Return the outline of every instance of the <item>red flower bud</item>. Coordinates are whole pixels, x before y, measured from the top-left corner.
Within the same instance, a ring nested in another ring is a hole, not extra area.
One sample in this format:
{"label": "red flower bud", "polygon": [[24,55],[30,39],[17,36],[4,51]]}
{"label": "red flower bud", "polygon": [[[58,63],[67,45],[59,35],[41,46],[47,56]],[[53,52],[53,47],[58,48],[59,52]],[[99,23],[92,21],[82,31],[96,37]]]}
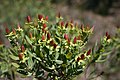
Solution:
{"label": "red flower bud", "polygon": [[77,41],[77,38],[75,36],[73,41],[74,45]]}
{"label": "red flower bud", "polygon": [[44,30],[45,29],[47,25],[44,23],[43,26]]}
{"label": "red flower bud", "polygon": [[48,31],[47,35],[47,39],[50,40],[50,33]]}
{"label": "red flower bud", "polygon": [[110,36],[107,31],[106,34],[107,40],[110,39]]}
{"label": "red flower bud", "polygon": [[79,60],[81,60],[80,56],[79,58],[78,56],[77,60],[79,63]]}
{"label": "red flower bud", "polygon": [[54,41],[52,41],[54,40],[50,41],[50,45],[53,46],[54,45]]}
{"label": "red flower bud", "polygon": [[90,56],[91,50],[90,48],[86,55],[88,56],[89,54]]}
{"label": "red flower bud", "polygon": [[32,37],[32,33],[30,31],[29,36],[31,39]]}
{"label": "red flower bud", "polygon": [[108,32],[106,32],[106,38],[108,36]]}
{"label": "red flower bud", "polygon": [[82,61],[85,57],[84,54],[82,54],[81,57]]}
{"label": "red flower bud", "polygon": [[70,39],[68,37],[68,44],[70,44]]}
{"label": "red flower bud", "polygon": [[68,21],[65,26],[66,29],[68,26]]}
{"label": "red flower bud", "polygon": [[81,30],[84,30],[84,26],[85,25],[81,24]]}
{"label": "red flower bud", "polygon": [[39,21],[40,20],[44,17],[43,16],[39,14],[38,17]]}
{"label": "red flower bud", "polygon": [[64,22],[62,20],[61,24],[62,28],[64,26]]}
{"label": "red flower bud", "polygon": [[68,35],[66,34],[64,34],[64,39],[67,40],[68,40]]}
{"label": "red flower bud", "polygon": [[21,61],[23,58],[23,53],[19,53],[18,56]]}
{"label": "red flower bud", "polygon": [[25,48],[23,44],[21,47],[21,51],[24,52],[25,50]]}
{"label": "red flower bud", "polygon": [[58,18],[62,17],[61,16],[60,11],[58,14]]}
{"label": "red flower bud", "polygon": [[10,31],[6,26],[5,30],[8,35],[10,32]]}
{"label": "red flower bud", "polygon": [[57,46],[58,45],[54,43],[53,47],[54,46],[55,49]]}
{"label": "red flower bud", "polygon": [[48,16],[46,16],[45,20],[47,21],[48,20]]}
{"label": "red flower bud", "polygon": [[45,36],[43,34],[42,36],[42,41],[44,41],[45,40]]}
{"label": "red flower bud", "polygon": [[27,16],[27,22],[29,23],[31,21],[31,17],[29,16]]}
{"label": "red flower bud", "polygon": [[107,40],[110,39],[110,35],[108,35],[107,38]]}

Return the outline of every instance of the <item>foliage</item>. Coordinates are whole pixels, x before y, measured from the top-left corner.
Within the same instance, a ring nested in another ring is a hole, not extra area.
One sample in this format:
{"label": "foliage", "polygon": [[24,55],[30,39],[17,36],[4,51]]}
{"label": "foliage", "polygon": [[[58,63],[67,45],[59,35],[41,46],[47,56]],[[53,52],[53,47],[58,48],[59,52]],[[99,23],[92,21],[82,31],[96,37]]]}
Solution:
{"label": "foliage", "polygon": [[88,26],[81,25],[81,27],[75,23],[72,20],[68,22],[64,23],[63,19],[60,15],[60,13],[56,18],[56,23],[49,23],[49,21],[48,16],[44,16],[39,14],[37,20],[32,20],[30,16],[27,16],[26,22],[23,28],[18,24],[17,28],[12,28],[14,29],[10,30],[6,27],[6,36],[10,42],[11,43],[11,47],[9,48],[5,48],[4,44],[0,46],[0,52],[3,54],[0,54],[0,61],[1,59],[0,65],[1,77],[3,77],[7,76],[11,79],[14,78],[15,73],[19,73],[24,75],[25,76],[32,76],[38,79],[43,80],[69,80],[78,75],[84,72],[84,71],[90,63],[91,64],[97,62],[102,62],[107,59],[106,58],[108,54],[106,54],[107,47],[111,45],[111,41],[110,36],[107,32],[103,39],[101,39],[101,43],[99,47],[96,43],[94,47],[90,49],[86,49],[86,45],[89,39],[89,38],[93,31],[94,27],[91,28]]}
{"label": "foliage", "polygon": [[13,25],[19,22],[20,21],[21,21],[20,24],[24,24],[24,20],[28,14],[32,17],[35,16],[37,15],[35,14],[41,13],[45,15],[49,15],[50,16],[50,20],[54,20],[52,19],[54,15],[53,10],[54,12],[54,10],[51,5],[50,0],[35,0],[37,1],[31,0],[17,0],[19,1],[13,0],[0,0],[1,5],[0,6],[0,12],[1,10],[0,15],[0,23],[5,23],[5,25]]}

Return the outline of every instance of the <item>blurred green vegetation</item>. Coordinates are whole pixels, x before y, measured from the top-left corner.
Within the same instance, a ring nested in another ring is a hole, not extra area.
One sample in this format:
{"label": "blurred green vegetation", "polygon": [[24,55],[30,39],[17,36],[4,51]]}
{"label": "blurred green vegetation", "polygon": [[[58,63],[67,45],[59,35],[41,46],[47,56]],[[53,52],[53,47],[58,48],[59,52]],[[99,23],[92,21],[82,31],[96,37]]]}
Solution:
{"label": "blurred green vegetation", "polygon": [[36,14],[42,14],[50,16],[50,20],[52,20],[52,16],[55,16],[54,10],[51,5],[51,1],[50,3],[51,0],[16,0],[18,1],[14,0],[0,0],[0,23],[7,23],[8,25],[11,24],[9,25],[13,24],[17,24],[19,21],[22,25],[27,15],[31,15],[29,16],[34,17],[38,15]]}

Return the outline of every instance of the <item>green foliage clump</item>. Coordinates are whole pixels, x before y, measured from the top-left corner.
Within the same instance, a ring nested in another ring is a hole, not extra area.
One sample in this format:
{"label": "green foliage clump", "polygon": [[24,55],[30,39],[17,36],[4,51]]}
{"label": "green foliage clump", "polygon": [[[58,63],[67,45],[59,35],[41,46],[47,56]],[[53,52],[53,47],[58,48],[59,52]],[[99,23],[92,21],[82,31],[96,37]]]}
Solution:
{"label": "green foliage clump", "polygon": [[101,43],[100,46],[95,45],[94,47],[90,49],[86,49],[86,45],[88,41],[91,34],[93,33],[94,27],[91,28],[88,26],[81,25],[80,28],[76,23],[74,24],[73,20],[72,20],[68,22],[64,22],[62,16],[61,18],[60,13],[56,18],[56,23],[49,23],[49,21],[48,16],[38,15],[38,19],[34,21],[32,21],[31,17],[27,16],[26,22],[24,26],[25,27],[22,27],[18,24],[17,28],[14,28],[10,31],[7,27],[6,30],[6,36],[8,40],[9,40],[11,44],[11,48],[5,48],[4,44],[0,46],[0,52],[3,54],[0,54],[0,61],[1,59],[0,65],[1,77],[5,77],[7,74],[8,78],[12,78],[8,76],[14,76],[16,72],[17,73],[23,74],[25,76],[32,76],[35,78],[43,80],[52,80],[50,79],[57,80],[69,80],[78,75],[84,72],[88,65],[97,62],[103,62],[106,58],[108,54],[105,53],[107,48],[111,43],[110,35],[107,32],[103,39],[101,39]]}

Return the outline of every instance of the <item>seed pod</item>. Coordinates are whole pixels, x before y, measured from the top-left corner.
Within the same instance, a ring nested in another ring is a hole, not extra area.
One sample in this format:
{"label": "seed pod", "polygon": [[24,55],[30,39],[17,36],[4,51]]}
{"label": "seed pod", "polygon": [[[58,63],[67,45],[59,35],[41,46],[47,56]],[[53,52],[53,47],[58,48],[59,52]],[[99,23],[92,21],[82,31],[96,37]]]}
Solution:
{"label": "seed pod", "polygon": [[50,33],[48,31],[47,35],[47,39],[50,40]]}
{"label": "seed pod", "polygon": [[86,55],[88,56],[89,54],[90,56],[91,50],[90,48]]}
{"label": "seed pod", "polygon": [[31,21],[31,17],[29,16],[27,16],[27,22],[29,23]]}
{"label": "seed pod", "polygon": [[25,50],[25,48],[23,44],[21,47],[21,51],[24,52]]}
{"label": "seed pod", "polygon": [[82,54],[81,57],[82,61],[85,57],[84,54]]}
{"label": "seed pod", "polygon": [[9,28],[6,27],[5,30],[8,35],[10,32]]}
{"label": "seed pod", "polygon": [[19,53],[18,56],[21,61],[23,58],[23,53]]}
{"label": "seed pod", "polygon": [[77,38],[75,37],[74,36],[73,44],[75,44],[77,42]]}
{"label": "seed pod", "polygon": [[44,16],[39,14],[38,17],[38,18],[40,21],[43,17]]}

